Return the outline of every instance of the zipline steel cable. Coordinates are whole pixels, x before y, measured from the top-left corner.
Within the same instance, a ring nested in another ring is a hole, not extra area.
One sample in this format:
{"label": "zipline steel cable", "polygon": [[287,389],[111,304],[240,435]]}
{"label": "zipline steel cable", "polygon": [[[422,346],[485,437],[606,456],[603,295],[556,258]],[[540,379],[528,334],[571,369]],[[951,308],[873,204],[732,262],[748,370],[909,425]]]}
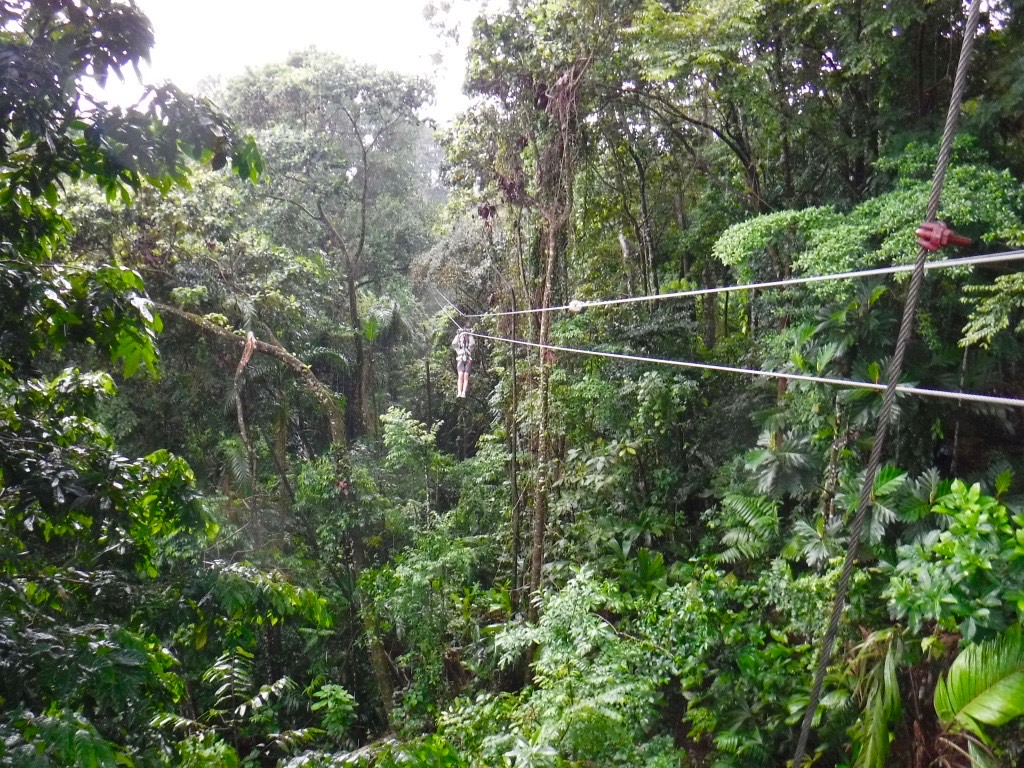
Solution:
{"label": "zipline steel cable", "polygon": [[[877,391],[887,391],[887,385],[864,381],[840,379],[804,374],[772,371],[644,356],[546,344],[470,331],[476,338],[559,352],[694,369],[748,375],[758,377],[792,380]],[[899,384],[895,391],[900,394],[973,402],[1011,408],[1024,408],[1024,399],[925,388]]]}
{"label": "zipline steel cable", "polygon": [[[519,339],[470,331],[476,338],[534,348],[569,353],[701,370],[740,374],[764,378],[795,380],[842,387],[884,392],[888,385],[871,382],[788,372],[763,370],[679,360],[537,343]],[[899,394],[977,403],[1010,408],[1024,408],[1024,399],[1000,396],[925,388],[902,384],[898,384],[895,391]],[[1019,250],[1002,253],[942,260],[928,263],[926,269],[951,268],[1024,259],[1024,251]],[[797,282],[819,282],[828,280],[891,274],[911,271],[915,265],[898,266],[796,279]],[[465,313],[435,286],[434,291],[453,312],[464,318],[496,317],[522,314],[537,310],[524,310],[501,313],[475,314]],[[778,283],[793,284],[793,280],[751,285],[726,286],[689,292],[687,295],[765,287],[781,287]],[[449,319],[460,330],[467,329],[449,315]],[[611,300],[600,304],[624,303],[621,300]],[[666,293],[657,298],[669,298]]]}
{"label": "zipline steel cable", "polygon": [[[435,287],[432,288],[444,302],[455,312],[461,316],[465,317],[465,314],[460,311],[440,290]],[[461,331],[466,330],[466,328],[448,314],[448,319]]]}
{"label": "zipline steel cable", "polygon": [[[520,339],[486,334],[470,330],[471,335],[477,338],[527,347],[560,352],[693,369],[739,374],[765,378],[786,379],[876,391],[886,391],[887,385],[864,381],[832,378],[805,374],[763,370],[629,354],[538,343]],[[900,383],[895,390],[901,394],[979,403],[1003,407],[1024,408],[1024,399],[917,387]],[[435,287],[435,292],[456,314],[466,316],[447,296]],[[449,315],[449,319],[460,330],[468,330]]]}
{"label": "zipline steel cable", "polygon": [[[861,270],[801,277],[755,283],[692,289],[667,293],[599,300],[576,300],[564,305],[549,307],[547,311],[579,311],[585,309],[645,302],[649,302],[751,290],[782,288],[799,285],[907,273],[912,273],[916,268],[916,264],[905,264]],[[979,255],[925,262],[924,270],[935,270],[1024,260],[1024,249],[999,253]],[[478,313],[465,313],[451,305],[465,319],[492,318],[517,315],[537,314],[544,311],[540,308]]]}
{"label": "zipline steel cable", "polygon": [[[764,378],[795,380],[851,388],[885,392],[888,386],[879,383],[787,372],[771,371],[713,364],[569,347],[549,344],[545,345],[520,339],[486,334],[470,330],[471,335],[477,338],[540,349],[636,362],[641,362],[685,368],[738,374]],[[918,387],[897,383],[896,392],[902,394],[984,404],[1012,408],[1024,408],[1024,399]],[[985,258],[987,263],[1024,257],[1024,250],[997,255],[946,260],[933,263],[944,267],[961,266],[970,259]],[[436,293],[452,311],[463,317],[475,317],[465,313],[442,292],[434,286]],[[460,331],[468,330],[449,315],[449,319]]]}

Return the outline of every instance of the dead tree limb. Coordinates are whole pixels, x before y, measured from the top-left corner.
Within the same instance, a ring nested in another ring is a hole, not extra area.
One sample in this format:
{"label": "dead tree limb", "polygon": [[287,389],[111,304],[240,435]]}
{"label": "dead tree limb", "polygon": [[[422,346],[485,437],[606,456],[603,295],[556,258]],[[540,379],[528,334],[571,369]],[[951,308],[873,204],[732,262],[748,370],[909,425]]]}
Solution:
{"label": "dead tree limb", "polygon": [[[308,365],[279,345],[255,339],[253,345],[256,352],[276,358],[294,371],[304,388],[323,406],[328,419],[331,441],[340,445],[345,445],[344,416],[334,394],[322,383],[315,376]],[[239,335],[234,331],[220,326],[197,314],[152,300],[152,305],[157,311],[180,318],[208,334],[244,349],[247,343],[247,337]]]}

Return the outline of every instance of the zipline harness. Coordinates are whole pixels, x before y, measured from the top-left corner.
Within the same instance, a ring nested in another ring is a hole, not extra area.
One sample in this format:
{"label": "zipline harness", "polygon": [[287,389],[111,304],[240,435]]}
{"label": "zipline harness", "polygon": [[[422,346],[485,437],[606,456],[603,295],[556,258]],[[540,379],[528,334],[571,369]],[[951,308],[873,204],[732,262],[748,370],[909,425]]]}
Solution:
{"label": "zipline harness", "polygon": [[451,345],[456,354],[456,366],[458,378],[457,398],[465,398],[468,387],[470,370],[472,362],[472,352],[475,345],[475,339],[472,331],[460,327]]}

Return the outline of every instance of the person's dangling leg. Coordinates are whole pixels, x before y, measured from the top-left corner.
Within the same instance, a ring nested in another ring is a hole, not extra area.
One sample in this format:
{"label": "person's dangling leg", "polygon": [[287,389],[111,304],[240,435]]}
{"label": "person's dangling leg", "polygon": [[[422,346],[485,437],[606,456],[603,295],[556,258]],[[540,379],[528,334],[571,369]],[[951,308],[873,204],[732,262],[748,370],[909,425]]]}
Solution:
{"label": "person's dangling leg", "polygon": [[468,361],[459,361],[457,364],[458,377],[457,396],[459,398],[463,398],[465,397],[468,380],[467,367],[468,369]]}

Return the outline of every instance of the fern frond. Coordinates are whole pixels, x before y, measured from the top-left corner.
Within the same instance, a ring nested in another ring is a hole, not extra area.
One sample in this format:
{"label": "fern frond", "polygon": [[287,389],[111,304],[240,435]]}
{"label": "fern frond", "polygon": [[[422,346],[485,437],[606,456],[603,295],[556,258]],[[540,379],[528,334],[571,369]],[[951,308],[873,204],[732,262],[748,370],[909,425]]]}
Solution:
{"label": "fern frond", "polygon": [[298,687],[291,678],[285,676],[271,684],[262,686],[255,696],[236,707],[235,712],[239,717],[244,717],[247,712],[258,710],[264,706],[273,698],[279,697],[285,690],[293,690]]}

